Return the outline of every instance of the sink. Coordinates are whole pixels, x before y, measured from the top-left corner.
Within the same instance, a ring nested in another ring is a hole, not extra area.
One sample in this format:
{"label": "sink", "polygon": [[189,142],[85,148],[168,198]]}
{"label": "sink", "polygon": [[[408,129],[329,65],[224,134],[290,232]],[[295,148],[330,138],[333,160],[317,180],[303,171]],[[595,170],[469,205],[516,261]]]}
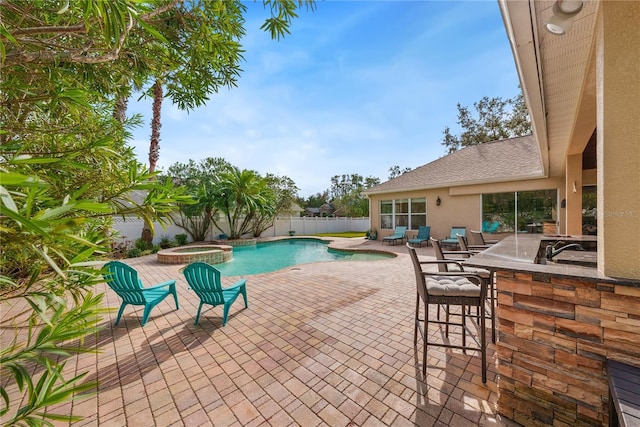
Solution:
{"label": "sink", "polygon": [[573,251],[567,250],[557,255],[554,259],[557,264],[561,264],[576,265],[587,267],[597,267],[597,252],[593,251]]}
{"label": "sink", "polygon": [[[557,264],[574,265],[588,267],[597,267],[597,240],[591,236],[578,236],[554,234],[545,235],[540,242],[540,246],[535,261],[536,264]],[[577,243],[585,249],[583,250],[577,250],[574,248],[568,248],[560,252],[549,261],[546,257],[546,249],[549,244],[557,249],[561,249],[562,247]]]}

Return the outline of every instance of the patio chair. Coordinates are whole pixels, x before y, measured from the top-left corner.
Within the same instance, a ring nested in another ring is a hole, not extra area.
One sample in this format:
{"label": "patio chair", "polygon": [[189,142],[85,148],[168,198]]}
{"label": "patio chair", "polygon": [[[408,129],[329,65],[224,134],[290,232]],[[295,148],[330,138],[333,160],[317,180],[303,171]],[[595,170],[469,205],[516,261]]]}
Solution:
{"label": "patio chair", "polygon": [[490,245],[469,245],[466,237],[459,234],[457,236],[460,251],[465,252],[469,252],[473,254],[476,254],[490,247]]}
{"label": "patio chair", "polygon": [[451,226],[450,234],[448,238],[440,240],[440,244],[443,245],[447,245],[458,246],[458,242],[457,235],[459,234],[463,236],[466,236],[466,227],[460,226],[453,226],[452,228]]}
{"label": "patio chair", "polygon": [[215,306],[224,304],[222,326],[226,326],[230,306],[234,303],[238,296],[242,293],[246,309],[248,307],[246,289],[246,279],[241,279],[237,281],[230,287],[226,288],[222,288],[221,281],[221,273],[215,268],[208,264],[201,262],[195,262],[190,264],[184,269],[183,273],[190,287],[197,295],[200,299],[200,302],[195,320],[193,325],[198,325],[202,307],[205,304]]}
{"label": "patio chair", "polygon": [[484,221],[482,224],[482,232],[491,233],[492,233],[496,232],[500,225],[499,221]]}
{"label": "patio chair", "polygon": [[401,244],[406,238],[406,233],[407,227],[405,226],[400,226],[396,227],[393,234],[389,236],[383,237],[382,243],[383,245],[385,241],[391,243],[392,241],[394,245],[397,240],[401,240]]}
{"label": "patio chair", "polygon": [[[495,294],[495,279],[493,271],[467,266],[463,267],[460,263],[478,253],[473,251],[443,251],[439,241],[431,237],[431,243],[434,249],[436,260],[445,261],[452,261],[457,262],[456,266],[462,271],[476,274],[482,278],[489,285],[489,292],[487,296],[489,300],[490,308],[489,317],[491,321],[492,337],[492,342],[496,343],[495,312],[495,305],[496,301]],[[439,272],[449,272],[449,266],[445,263],[438,265]]]}
{"label": "patio chair", "polygon": [[173,295],[176,305],[176,309],[179,309],[178,299],[175,284],[177,280],[170,280],[152,287],[144,288],[138,276],[138,272],[130,266],[119,261],[112,261],[105,264],[107,272],[103,274],[104,279],[111,289],[114,290],[123,301],[118,312],[115,325],[118,324],[126,305],[144,305],[144,310],[141,324],[143,326],[147,323],[151,310],[154,307],[168,296]]}
{"label": "patio chair", "polygon": [[408,243],[412,245],[418,245],[421,247],[422,242],[427,242],[427,246],[428,245],[430,236],[430,226],[420,226],[418,230],[418,232],[415,238],[408,239]]}
{"label": "patio chair", "polygon": [[[453,251],[447,251],[443,250],[442,245],[442,241],[431,237],[430,240],[432,245],[434,249],[434,253],[437,260],[448,260],[452,261],[461,262],[467,259],[476,254],[476,252],[459,250]],[[440,272],[448,272],[448,267],[445,263],[437,267]],[[456,238],[457,241],[457,235]]]}
{"label": "patio chair", "polygon": [[[439,260],[433,261],[421,261],[418,257],[414,248],[406,243],[413,264],[416,280],[416,307],[414,327],[414,346],[417,345],[418,332],[420,332],[423,343],[422,374],[426,377],[427,349],[429,345],[458,349],[479,351],[481,355],[482,373],[482,382],[486,383],[487,360],[486,353],[487,344],[485,334],[485,301],[488,283],[476,274],[465,272],[460,264],[454,261]],[[479,331],[476,336],[472,330],[467,327],[467,307],[477,307],[479,311]],[[439,342],[429,338],[433,336],[429,331],[430,324],[445,325],[445,339]],[[449,264],[456,264],[460,271],[452,272],[441,272],[424,270],[423,266],[434,265],[442,266]],[[444,320],[430,318],[429,305],[446,306],[446,316]],[[450,326],[461,327],[462,345],[452,344],[448,339]],[[467,333],[471,336],[476,345],[467,344]],[[454,312],[450,309],[458,305],[461,310]],[[421,314],[421,300],[424,308]]]}
{"label": "patio chair", "polygon": [[472,241],[472,245],[481,246],[489,246],[494,244],[498,242],[498,240],[485,240],[484,237],[483,233],[479,231],[470,230],[470,234]]}

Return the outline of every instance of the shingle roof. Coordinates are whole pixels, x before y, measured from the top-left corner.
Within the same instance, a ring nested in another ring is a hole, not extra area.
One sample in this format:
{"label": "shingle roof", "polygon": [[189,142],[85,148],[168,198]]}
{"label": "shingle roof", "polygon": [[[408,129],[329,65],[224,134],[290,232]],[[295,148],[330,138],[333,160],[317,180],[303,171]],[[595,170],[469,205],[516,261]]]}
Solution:
{"label": "shingle roof", "polygon": [[367,194],[388,193],[388,192],[447,187],[485,183],[523,180],[543,177],[543,170],[535,138],[530,135],[467,147],[415,169],[400,176],[373,187],[363,193]]}

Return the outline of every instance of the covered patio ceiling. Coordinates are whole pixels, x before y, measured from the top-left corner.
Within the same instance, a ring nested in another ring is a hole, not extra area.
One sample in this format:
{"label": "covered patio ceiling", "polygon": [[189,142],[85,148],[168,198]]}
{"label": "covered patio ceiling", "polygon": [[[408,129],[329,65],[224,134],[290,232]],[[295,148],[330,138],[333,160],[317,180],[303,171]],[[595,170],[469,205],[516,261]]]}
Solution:
{"label": "covered patio ceiling", "polygon": [[581,153],[588,142],[596,126],[595,48],[594,43],[599,0],[585,1],[581,12],[576,16],[571,30],[563,36],[554,35],[543,28],[551,16],[555,0],[548,1],[499,0],[505,26],[512,47],[526,102],[531,115],[534,135],[538,144],[546,176],[554,177],[564,175],[566,155]]}

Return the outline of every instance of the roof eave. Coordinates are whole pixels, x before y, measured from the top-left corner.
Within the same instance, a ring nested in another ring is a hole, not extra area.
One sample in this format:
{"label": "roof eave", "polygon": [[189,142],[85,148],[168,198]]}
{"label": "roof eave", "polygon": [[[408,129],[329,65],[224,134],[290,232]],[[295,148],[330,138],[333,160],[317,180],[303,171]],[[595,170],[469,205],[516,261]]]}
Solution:
{"label": "roof eave", "polygon": [[416,191],[436,189],[468,186],[489,184],[509,182],[530,180],[544,178],[547,176],[543,173],[538,174],[532,174],[520,176],[513,176],[501,179],[490,178],[481,180],[477,180],[461,181],[453,183],[443,183],[431,185],[425,185],[388,189],[375,191],[367,190],[361,193],[367,196],[396,193],[403,192],[401,193]]}
{"label": "roof eave", "polygon": [[536,15],[533,11],[533,1],[511,0],[498,0],[500,9],[514,57],[516,68],[523,91],[524,97],[531,119],[533,135],[537,144],[539,156],[542,162],[545,177],[549,177],[549,163],[546,116],[540,54],[538,47],[538,40]]}

